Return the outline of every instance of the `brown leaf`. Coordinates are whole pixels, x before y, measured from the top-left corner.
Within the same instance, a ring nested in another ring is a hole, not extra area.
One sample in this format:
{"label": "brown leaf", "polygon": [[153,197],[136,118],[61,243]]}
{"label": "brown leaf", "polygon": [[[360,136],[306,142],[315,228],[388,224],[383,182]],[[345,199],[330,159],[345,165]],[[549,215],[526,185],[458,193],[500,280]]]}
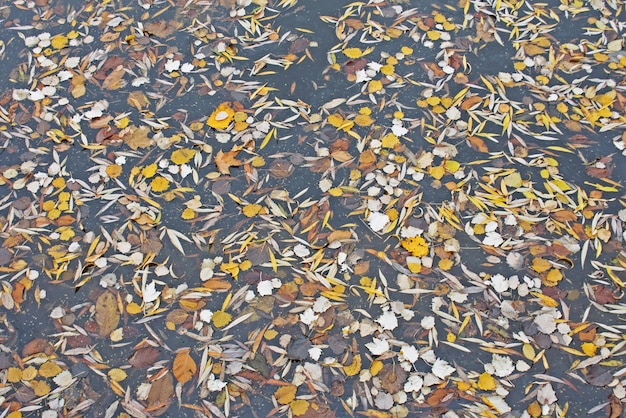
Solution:
{"label": "brown leaf", "polygon": [[564,209],[560,210],[559,210],[552,213],[552,217],[556,220],[560,222],[570,221],[574,221],[577,220],[577,215],[572,211]]}
{"label": "brown leaf", "polygon": [[120,319],[116,297],[110,291],[105,291],[97,298],[95,310],[96,308],[95,320],[99,327],[99,335],[102,337],[107,337],[112,331],[116,329],[119,323]]}
{"label": "brown leaf", "polygon": [[179,383],[183,384],[192,379],[197,369],[196,363],[190,355],[190,349],[184,349],[177,354],[174,360],[172,368],[174,376]]}
{"label": "brown leaf", "polygon": [[126,82],[123,78],[126,73],[123,66],[119,64],[112,72],[108,74],[103,82],[102,87],[103,89],[112,90],[116,90],[121,88],[125,86]]}
{"label": "brown leaf", "polygon": [[144,32],[149,35],[153,35],[161,38],[165,38],[170,36],[178,29],[182,26],[182,22],[174,20],[167,21],[157,21],[144,23],[143,26]]}
{"label": "brown leaf", "polygon": [[148,396],[148,406],[147,410],[149,410],[151,416],[159,416],[165,413],[173,401],[174,391],[174,384],[171,372],[167,372],[160,378],[152,383]]}
{"label": "brown leaf", "polygon": [[394,394],[398,392],[402,389],[407,378],[407,374],[405,370],[397,363],[392,364],[387,363],[383,367],[379,374],[381,386],[391,394]]}
{"label": "brown leaf", "polygon": [[146,126],[137,127],[133,125],[130,130],[130,133],[123,136],[122,139],[131,149],[136,150],[139,148],[146,148],[150,146],[152,142],[148,135],[150,133],[150,129]]}
{"label": "brown leaf", "polygon": [[488,148],[485,143],[481,138],[475,136],[471,136],[467,138],[468,144],[469,142],[470,147],[476,151],[485,153],[489,152]]}
{"label": "brown leaf", "polygon": [[240,166],[244,163],[242,161],[235,159],[239,151],[229,151],[225,153],[220,150],[215,156],[214,160],[219,172],[222,174],[230,174],[230,167],[236,166]]}
{"label": "brown leaf", "polygon": [[140,369],[144,369],[154,365],[160,354],[160,350],[156,347],[144,347],[135,351],[131,356],[128,361],[130,365],[136,368]]}

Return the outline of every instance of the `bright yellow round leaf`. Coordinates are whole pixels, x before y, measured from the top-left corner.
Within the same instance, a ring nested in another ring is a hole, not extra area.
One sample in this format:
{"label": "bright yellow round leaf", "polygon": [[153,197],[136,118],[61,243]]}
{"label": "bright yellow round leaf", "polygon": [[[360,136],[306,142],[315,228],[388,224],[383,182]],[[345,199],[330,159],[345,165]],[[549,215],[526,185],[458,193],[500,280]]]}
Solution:
{"label": "bright yellow round leaf", "polygon": [[213,325],[217,328],[222,328],[229,324],[230,323],[232,319],[232,315],[222,310],[219,310],[213,313],[212,319]]}
{"label": "bright yellow round leaf", "polygon": [[158,193],[167,190],[169,187],[169,182],[168,180],[161,176],[156,176],[151,182],[151,187],[152,191]]}
{"label": "bright yellow round leaf", "polygon": [[171,161],[175,164],[180,165],[185,164],[195,157],[196,151],[192,149],[181,148],[174,151],[171,156]]}

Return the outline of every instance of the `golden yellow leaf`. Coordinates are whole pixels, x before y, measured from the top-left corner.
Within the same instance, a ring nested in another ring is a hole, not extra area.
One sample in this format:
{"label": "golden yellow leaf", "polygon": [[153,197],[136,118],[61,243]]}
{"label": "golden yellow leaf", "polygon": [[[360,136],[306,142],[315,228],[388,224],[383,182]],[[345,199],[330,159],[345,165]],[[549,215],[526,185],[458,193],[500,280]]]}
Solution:
{"label": "golden yellow leaf", "polygon": [[376,376],[382,369],[384,365],[382,361],[380,360],[374,360],[371,365],[370,368],[370,372],[372,376]]}
{"label": "golden yellow leaf", "polygon": [[300,400],[294,400],[294,401],[290,403],[290,407],[294,416],[301,416],[305,414],[309,408],[310,404],[308,401],[299,399]]}
{"label": "golden yellow leaf", "polygon": [[546,275],[544,279],[543,277],[542,283],[547,286],[551,287],[552,286],[556,286],[560,280],[562,280],[563,276],[560,270],[558,269],[551,269]]}
{"label": "golden yellow leaf", "polygon": [[374,121],[374,120],[371,116],[364,114],[360,114],[355,117],[354,122],[359,126],[367,126],[371,125]]}
{"label": "golden yellow leaf", "polygon": [[295,398],[297,390],[297,386],[293,385],[285,385],[287,386],[282,386],[277,389],[274,393],[276,399],[279,404],[284,405],[290,404]]}
{"label": "golden yellow leaf", "polygon": [[59,374],[62,370],[57,364],[51,361],[47,361],[41,365],[39,369],[39,374],[43,377],[48,378],[53,377]]}
{"label": "golden yellow leaf", "polygon": [[368,93],[374,93],[382,90],[383,88],[382,82],[379,80],[371,80],[368,84]]}
{"label": "golden yellow leaf", "polygon": [[401,242],[402,247],[411,253],[411,255],[416,257],[420,257],[424,256],[428,254],[428,246],[424,238],[419,236],[403,239]]}
{"label": "golden yellow leaf", "polygon": [[141,173],[142,176],[146,178],[152,178],[156,174],[158,167],[156,163],[154,163],[146,166],[142,168]]}
{"label": "golden yellow leaf", "polygon": [[437,180],[440,180],[445,174],[445,168],[441,166],[436,166],[432,167],[431,165],[428,170],[430,175]]}
{"label": "golden yellow leaf", "polygon": [[550,269],[551,265],[548,260],[545,259],[540,257],[537,257],[532,260],[531,265],[532,269],[538,273],[541,273]]}
{"label": "golden yellow leaf", "polygon": [[550,297],[539,292],[531,292],[531,294],[539,299],[539,303],[544,306],[549,307],[556,307],[558,306],[558,302],[554,299]]}
{"label": "golden yellow leaf", "polygon": [[359,373],[360,372],[362,363],[360,354],[356,354],[353,358],[352,363],[349,365],[345,365],[344,367],[344,371],[347,376],[353,376]]}
{"label": "golden yellow leaf", "polygon": [[344,119],[340,114],[336,113],[335,113],[328,116],[327,120],[330,125],[336,128],[340,128],[343,124],[344,123]]}
{"label": "golden yellow leaf", "polygon": [[11,383],[16,383],[20,381],[22,377],[22,370],[16,367],[11,367],[8,369],[7,376],[7,381]]}
{"label": "golden yellow leaf", "polygon": [[444,258],[446,259],[440,259],[438,263],[438,267],[443,270],[446,271],[451,269],[454,264],[454,261],[448,258]]}
{"label": "golden yellow leaf", "polygon": [[44,381],[36,380],[32,380],[30,384],[36,396],[43,396],[47,395],[50,391],[51,389],[49,385]]}
{"label": "golden yellow leaf", "polygon": [[267,212],[264,207],[258,204],[248,204],[243,207],[242,213],[247,217],[250,218],[255,216],[259,214],[266,214]]}
{"label": "golden yellow leaf", "polygon": [[212,113],[209,117],[206,123],[209,126],[215,129],[219,129],[221,130],[225,129],[229,126],[235,115],[235,111],[230,107],[230,102],[224,102],[219,105]]}
{"label": "golden yellow leaf", "polygon": [[122,172],[122,168],[120,165],[116,164],[109,164],[105,169],[106,174],[112,179],[116,178],[120,176]]}
{"label": "golden yellow leaf", "polygon": [[142,312],[141,306],[134,302],[130,302],[126,307],[126,312],[132,315],[138,314]]}
{"label": "golden yellow leaf", "polygon": [[347,48],[343,50],[344,55],[345,55],[349,58],[354,59],[359,58],[363,55],[363,51],[359,48],[354,47],[352,48]]}
{"label": "golden yellow leaf", "polygon": [[342,195],[343,193],[342,189],[338,187],[334,187],[330,189],[329,188],[328,193],[332,196],[337,197]]}
{"label": "golden yellow leaf", "polygon": [[584,353],[588,356],[593,357],[591,356],[595,356],[597,350],[597,346],[593,343],[591,342],[587,342],[582,344],[581,348]]}
{"label": "golden yellow leaf", "polygon": [[119,368],[114,368],[110,370],[107,373],[110,379],[116,382],[120,382],[126,379],[127,377],[127,373],[123,370]]}
{"label": "golden yellow leaf", "polygon": [[180,165],[185,164],[195,157],[196,151],[192,149],[181,148],[174,151],[171,156],[171,161],[175,164]]}
{"label": "golden yellow leaf", "polygon": [[264,338],[267,340],[271,340],[275,338],[278,334],[278,331],[277,331],[273,329],[268,329],[264,334]]}
{"label": "golden yellow leaf", "polygon": [[394,148],[399,142],[399,141],[398,137],[394,134],[390,132],[390,133],[386,134],[381,140],[382,146],[384,148]]}
{"label": "golden yellow leaf", "polygon": [[7,415],[6,418],[22,418],[23,416],[22,412],[18,410],[15,410]]}
{"label": "golden yellow leaf", "polygon": [[183,384],[192,379],[197,369],[196,363],[189,353],[191,349],[184,349],[186,350],[179,351],[174,360],[172,367],[172,371],[177,381]]}
{"label": "golden yellow leaf", "polygon": [[185,208],[182,213],[181,215],[182,219],[187,220],[189,220],[194,219],[196,214],[194,210],[189,208]]}
{"label": "golden yellow leaf", "polygon": [[51,38],[50,43],[51,46],[55,49],[62,49],[66,47],[69,41],[67,37],[63,35],[59,34]]}
{"label": "golden yellow leaf", "polygon": [[213,313],[212,319],[213,325],[217,328],[222,328],[229,324],[230,323],[232,319],[232,315],[222,310],[219,310]]}
{"label": "golden yellow leaf", "polygon": [[32,380],[36,377],[38,373],[37,369],[33,366],[32,365],[23,370],[22,375],[22,380],[28,381]]}
{"label": "golden yellow leaf", "polygon": [[527,411],[530,416],[534,418],[537,418],[541,416],[542,412],[542,408],[540,404],[536,401],[534,401],[527,407]]}
{"label": "golden yellow leaf", "polygon": [[165,178],[161,176],[156,176],[151,182],[151,187],[152,191],[158,193],[164,191],[168,189],[170,184],[168,180]]}
{"label": "golden yellow leaf", "polygon": [[442,33],[436,30],[430,30],[427,32],[427,36],[429,40],[434,41],[440,39]]}
{"label": "golden yellow leaf", "polygon": [[488,373],[487,372],[483,372],[479,377],[477,385],[480,390],[489,391],[494,390],[496,387],[496,382],[494,378]]}

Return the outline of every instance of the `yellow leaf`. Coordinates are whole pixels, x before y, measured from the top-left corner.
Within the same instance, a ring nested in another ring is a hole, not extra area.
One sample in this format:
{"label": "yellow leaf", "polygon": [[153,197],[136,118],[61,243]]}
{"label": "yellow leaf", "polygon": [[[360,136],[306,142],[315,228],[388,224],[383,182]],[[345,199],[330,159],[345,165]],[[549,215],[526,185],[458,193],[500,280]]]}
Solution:
{"label": "yellow leaf", "polygon": [[230,323],[232,319],[232,315],[222,310],[215,311],[212,317],[213,325],[217,328],[222,328],[229,324]]}
{"label": "yellow leaf", "polygon": [[460,163],[454,160],[446,160],[444,164],[445,169],[452,173],[454,173],[459,170],[459,169],[461,165]]}
{"label": "yellow leaf", "polygon": [[248,204],[246,205],[245,205],[242,211],[245,216],[249,218],[253,217],[259,214],[266,214],[267,212],[264,207],[258,204]]}
{"label": "yellow leaf", "polygon": [[34,380],[32,379],[36,378],[38,372],[36,368],[32,365],[23,370],[22,376],[22,380],[27,381]]}
{"label": "yellow leaf", "polygon": [[156,174],[158,167],[156,163],[154,163],[144,167],[141,171],[141,175],[146,178],[151,178]]}
{"label": "yellow leaf", "polygon": [[344,371],[347,376],[353,376],[359,373],[360,372],[362,363],[361,362],[361,358],[360,354],[356,354],[353,358],[352,362],[350,365],[344,366]]}
{"label": "yellow leaf", "polygon": [[374,121],[374,120],[371,116],[364,114],[360,114],[355,117],[354,122],[359,126],[367,126],[371,125]]}
{"label": "yellow leaf", "polygon": [[55,36],[50,40],[50,45],[55,49],[62,49],[66,47],[68,43],[68,38],[65,36],[60,34]]}
{"label": "yellow leaf", "polygon": [[337,197],[342,195],[343,193],[342,189],[338,187],[334,187],[330,189],[329,188],[328,193],[332,196]]}
{"label": "yellow leaf", "polygon": [[537,257],[532,260],[531,265],[532,269],[538,273],[541,273],[550,269],[551,265],[548,260],[545,259],[540,257]]}
{"label": "yellow leaf", "polygon": [[20,381],[22,377],[22,370],[16,367],[10,367],[8,370],[7,377],[7,381],[11,383],[16,383]]}
{"label": "yellow leaf", "polygon": [[127,373],[123,370],[119,368],[114,368],[110,370],[107,373],[110,379],[116,382],[120,382],[126,379],[127,377]]}
{"label": "yellow leaf", "polygon": [[126,312],[132,315],[138,314],[142,312],[141,306],[134,302],[130,302],[126,307]]}
{"label": "yellow leaf", "polygon": [[305,414],[309,408],[310,404],[309,402],[305,400],[300,399],[294,401],[290,403],[290,407],[294,416],[301,416]]}
{"label": "yellow leaf", "polygon": [[454,263],[451,259],[447,258],[443,259],[440,259],[438,263],[438,267],[443,270],[446,271],[451,269],[454,264]]}
{"label": "yellow leaf", "polygon": [[196,363],[190,355],[190,349],[186,349],[179,352],[178,353],[175,358],[172,367],[172,371],[177,381],[183,384],[192,379],[197,369]]}
{"label": "yellow leaf", "polygon": [[363,55],[363,51],[359,48],[354,47],[352,48],[347,48],[343,50],[344,55],[345,55],[349,58],[354,59],[359,58]]}
{"label": "yellow leaf", "polygon": [[537,401],[533,401],[527,408],[527,411],[530,416],[534,418],[537,418],[541,416],[542,412],[542,408]]}
{"label": "yellow leaf", "polygon": [[105,169],[106,174],[112,179],[116,178],[120,176],[122,172],[122,168],[120,165],[116,164],[109,164]]}
{"label": "yellow leaf", "polygon": [[368,93],[374,93],[379,91],[383,89],[383,86],[381,81],[379,80],[371,80],[368,84]]}
{"label": "yellow leaf", "polygon": [[399,142],[399,141],[398,137],[394,134],[390,132],[383,137],[381,141],[383,149],[384,148],[394,148]]}
{"label": "yellow leaf", "polygon": [[534,361],[535,356],[536,354],[534,349],[531,344],[527,343],[525,343],[522,348],[522,352],[525,358]]}
{"label": "yellow leaf", "polygon": [[422,268],[421,260],[419,257],[411,256],[406,258],[407,267],[411,272],[412,273],[416,274],[421,272]]}
{"label": "yellow leaf", "polygon": [[194,210],[189,208],[185,208],[182,213],[181,215],[182,219],[186,220],[190,220],[195,218],[195,214],[196,215]]}
{"label": "yellow leaf", "polygon": [[558,302],[554,299],[548,296],[538,292],[531,292],[531,294],[539,299],[539,303],[544,306],[549,307],[556,307],[558,306]]}
{"label": "yellow leaf", "polygon": [[169,187],[169,182],[168,180],[161,176],[156,176],[151,182],[151,187],[152,191],[157,193],[160,192],[167,190]]}
{"label": "yellow leaf", "polygon": [[327,120],[330,125],[338,129],[343,125],[344,119],[340,114],[336,113],[335,113],[328,116]]}
{"label": "yellow leaf", "polygon": [[419,257],[426,256],[429,252],[427,243],[426,243],[425,239],[419,236],[403,239],[401,242],[402,247],[411,253],[412,256]]}
{"label": "yellow leaf", "polygon": [[209,126],[215,129],[226,129],[234,118],[235,112],[230,106],[230,102],[224,102],[219,105],[212,113],[209,117],[206,123]]}
{"label": "yellow leaf", "polygon": [[434,41],[440,39],[441,35],[442,34],[438,31],[434,30],[430,30],[427,32],[427,36],[429,40]]}
{"label": "yellow leaf", "polygon": [[171,161],[176,164],[179,165],[185,164],[194,158],[196,151],[192,149],[181,148],[174,151],[171,156]]}
{"label": "yellow leaf", "polygon": [[517,188],[522,186],[522,179],[520,173],[516,172],[515,172],[508,175],[503,178],[503,182],[508,186],[510,187]]}
{"label": "yellow leaf", "polygon": [[591,342],[587,342],[582,344],[581,348],[584,353],[588,356],[590,357],[595,356],[597,350],[597,346],[593,343]]}
{"label": "yellow leaf", "polygon": [[23,416],[22,412],[18,410],[15,410],[7,415],[6,418],[22,418]]}
{"label": "yellow leaf", "polygon": [[370,368],[370,372],[372,376],[375,376],[382,370],[383,366],[383,362],[380,360],[374,360],[371,365]]}
{"label": "yellow leaf", "polygon": [[434,178],[439,181],[445,174],[445,168],[441,166],[436,166],[434,167],[429,167],[429,174]]}
{"label": "yellow leaf", "polygon": [[278,334],[278,331],[277,331],[273,329],[268,329],[264,334],[264,338],[267,340],[271,340],[275,338]]}
{"label": "yellow leaf", "polygon": [[47,361],[40,366],[39,373],[42,377],[48,378],[53,377],[59,374],[62,370],[57,364],[51,361]]}
{"label": "yellow leaf", "polygon": [[34,380],[30,382],[30,384],[36,396],[43,396],[47,395],[50,391],[50,386],[44,381]]}
{"label": "yellow leaf", "polygon": [[494,390],[496,387],[496,382],[494,378],[488,373],[487,372],[483,372],[479,377],[477,385],[480,390],[489,391]]}
{"label": "yellow leaf", "polygon": [[290,404],[295,398],[297,390],[297,386],[293,385],[287,385],[279,388],[274,392],[274,396],[279,404],[284,405]]}
{"label": "yellow leaf", "polygon": [[542,281],[543,284],[547,286],[553,286],[557,285],[560,280],[562,280],[563,276],[560,270],[556,269],[551,269]]}

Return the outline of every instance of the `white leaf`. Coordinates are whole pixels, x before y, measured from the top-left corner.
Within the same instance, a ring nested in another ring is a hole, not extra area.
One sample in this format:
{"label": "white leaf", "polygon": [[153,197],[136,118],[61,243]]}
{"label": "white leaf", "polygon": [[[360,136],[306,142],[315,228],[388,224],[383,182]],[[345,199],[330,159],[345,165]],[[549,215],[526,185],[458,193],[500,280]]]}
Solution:
{"label": "white leaf", "polygon": [[390,220],[389,216],[383,213],[377,212],[371,212],[368,217],[367,220],[371,229],[375,232],[380,232],[389,224]]}
{"label": "white leaf", "polygon": [[434,363],[432,367],[432,373],[440,379],[444,379],[450,375],[455,371],[455,368],[449,365],[447,361],[438,358]]}
{"label": "white leaf", "polygon": [[383,329],[388,330],[392,330],[398,327],[398,323],[397,319],[394,313],[390,311],[386,311],[375,321],[380,324]]}
{"label": "white leaf", "polygon": [[557,400],[556,394],[552,387],[550,383],[547,383],[540,388],[537,393],[537,400],[540,404],[545,405],[549,405],[555,403]]}
{"label": "white leaf", "polygon": [[373,355],[381,355],[386,352],[390,349],[390,346],[387,340],[379,339],[374,337],[371,343],[366,343],[365,345],[370,351]]}

